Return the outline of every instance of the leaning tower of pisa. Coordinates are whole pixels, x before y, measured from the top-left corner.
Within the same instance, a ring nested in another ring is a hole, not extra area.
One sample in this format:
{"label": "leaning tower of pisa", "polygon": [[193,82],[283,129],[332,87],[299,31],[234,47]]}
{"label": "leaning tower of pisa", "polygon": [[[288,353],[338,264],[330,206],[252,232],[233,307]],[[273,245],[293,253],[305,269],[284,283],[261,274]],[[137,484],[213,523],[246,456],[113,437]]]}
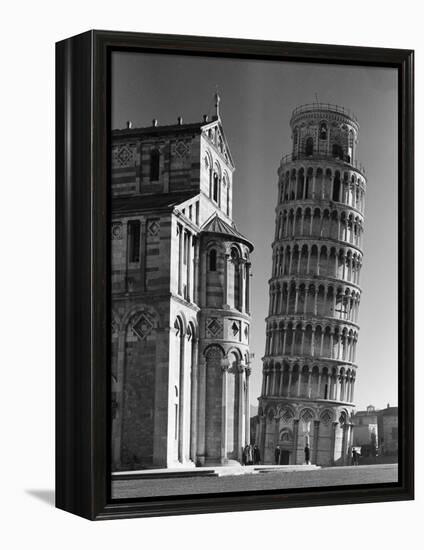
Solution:
{"label": "leaning tower of pisa", "polygon": [[309,447],[310,460],[313,464],[326,465],[345,464],[348,459],[352,428],[351,422],[356,374],[356,349],[358,338],[358,312],[361,294],[360,279],[366,179],[356,154],[359,126],[355,116],[341,106],[316,103],[300,106],[294,110],[290,122],[292,137],[292,152],[282,158],[278,171],[278,198],[275,234],[272,246],[273,263],[269,287],[269,312],[266,322],[266,347],[263,359],[263,380],[259,404],[258,438],[264,462],[275,462],[275,447],[280,446],[280,464],[302,464],[305,460],[305,447]]}

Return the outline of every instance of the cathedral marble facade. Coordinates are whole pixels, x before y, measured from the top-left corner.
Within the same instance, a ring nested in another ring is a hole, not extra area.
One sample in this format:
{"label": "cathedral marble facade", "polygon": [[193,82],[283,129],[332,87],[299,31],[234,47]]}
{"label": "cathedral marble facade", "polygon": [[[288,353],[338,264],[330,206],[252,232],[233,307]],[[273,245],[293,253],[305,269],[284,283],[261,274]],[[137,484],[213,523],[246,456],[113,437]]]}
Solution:
{"label": "cathedral marble facade", "polygon": [[273,263],[269,289],[269,312],[266,322],[266,347],[263,359],[263,382],[259,400],[257,437],[265,463],[274,462],[274,448],[280,447],[280,464],[302,464],[305,460],[305,447],[309,448],[311,462],[320,465],[338,465],[347,463],[352,437],[352,416],[356,375],[356,349],[359,331],[358,314],[361,295],[360,276],[363,255],[362,251],[366,181],[363,169],[357,161],[358,123],[355,117],[341,107],[316,103],[299,107],[293,113],[290,122],[293,146],[292,152],[282,158],[278,172],[278,197],[275,234],[272,246]]}
{"label": "cathedral marble facade", "polygon": [[111,271],[112,315],[111,347],[112,351],[112,470],[130,470],[229,463],[241,460],[241,449],[249,441],[250,309],[250,255],[254,247],[237,229],[232,219],[232,202],[234,165],[223,130],[217,95],[215,116],[198,123],[185,124],[180,117],[175,125],[161,126],[154,119],[150,127],[133,128],[130,122],[126,128],[112,132]]}

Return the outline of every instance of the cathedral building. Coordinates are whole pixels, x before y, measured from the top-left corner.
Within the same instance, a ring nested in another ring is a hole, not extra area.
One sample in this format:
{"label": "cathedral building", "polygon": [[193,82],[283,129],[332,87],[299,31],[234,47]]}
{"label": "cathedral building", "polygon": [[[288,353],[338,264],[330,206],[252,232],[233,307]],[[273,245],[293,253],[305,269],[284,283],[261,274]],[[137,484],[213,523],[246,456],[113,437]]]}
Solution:
{"label": "cathedral building", "polygon": [[282,158],[278,171],[278,198],[275,235],[272,246],[273,264],[269,287],[269,314],[266,321],[266,347],[263,362],[263,380],[259,404],[258,440],[265,462],[274,462],[274,448],[280,447],[280,464],[302,464],[305,460],[305,447],[309,448],[310,462],[320,465],[337,465],[346,463],[351,444],[356,371],[356,350],[359,330],[358,314],[361,295],[360,276],[363,255],[362,251],[366,181],[363,169],[357,161],[358,123],[355,117],[342,107],[319,103],[297,107],[291,116],[292,152]]}
{"label": "cathedral building", "polygon": [[219,98],[216,94],[214,116],[195,123],[184,123],[180,117],[175,125],[160,126],[155,119],[149,127],[135,128],[129,122],[126,129],[112,131],[111,270],[112,317],[111,341],[112,363],[112,465],[113,471],[225,464],[240,460],[242,447],[249,441],[249,421],[250,255],[254,247],[237,229],[232,219],[232,207],[234,163],[225,136],[219,111]]}

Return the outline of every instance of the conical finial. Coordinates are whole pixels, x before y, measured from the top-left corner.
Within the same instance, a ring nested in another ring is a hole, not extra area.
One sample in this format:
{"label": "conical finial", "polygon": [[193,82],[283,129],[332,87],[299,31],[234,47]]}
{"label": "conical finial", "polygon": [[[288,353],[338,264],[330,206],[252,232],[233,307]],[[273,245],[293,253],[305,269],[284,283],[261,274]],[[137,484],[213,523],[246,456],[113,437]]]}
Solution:
{"label": "conical finial", "polygon": [[220,97],[218,93],[218,87],[216,87],[216,91],[214,96],[215,102],[215,118],[219,120],[220,118],[219,105],[220,107]]}

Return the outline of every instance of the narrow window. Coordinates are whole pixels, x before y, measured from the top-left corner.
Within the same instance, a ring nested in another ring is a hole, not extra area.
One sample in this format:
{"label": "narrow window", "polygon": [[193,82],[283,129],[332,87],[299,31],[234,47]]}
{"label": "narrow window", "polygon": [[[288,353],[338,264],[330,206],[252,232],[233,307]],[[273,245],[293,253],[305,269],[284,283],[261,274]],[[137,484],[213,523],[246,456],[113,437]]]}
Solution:
{"label": "narrow window", "polygon": [[333,182],[333,189],[332,200],[338,202],[340,202],[340,189],[341,185],[339,173],[337,171]]}
{"label": "narrow window", "polygon": [[199,225],[199,201],[196,201],[195,206],[195,214],[196,224]]}
{"label": "narrow window", "polygon": [[150,180],[153,181],[158,181],[159,179],[160,165],[160,153],[158,149],[153,149],[150,154]]}
{"label": "narrow window", "polygon": [[128,228],[129,250],[129,261],[134,263],[140,261],[140,220],[133,220],[128,222]]}
{"label": "narrow window", "polygon": [[188,250],[188,236],[187,232],[184,232],[183,251],[183,264],[186,265],[187,265]]}
{"label": "narrow window", "polygon": [[230,216],[230,186],[228,182],[227,187],[227,199],[226,210],[227,216]]}
{"label": "narrow window", "polygon": [[212,197],[215,202],[218,203],[219,189],[219,179],[217,174],[215,172],[213,175],[213,192]]}
{"label": "narrow window", "polygon": [[217,253],[215,249],[212,249],[209,254],[209,270],[212,271],[216,271],[217,259]]}
{"label": "narrow window", "polygon": [[189,205],[189,219],[192,220],[192,205]]}
{"label": "narrow window", "polygon": [[324,399],[327,399],[328,397],[328,384],[325,384],[324,395]]}
{"label": "narrow window", "polygon": [[175,410],[174,435],[174,439],[177,440],[178,438],[178,428],[179,420],[178,401],[178,390],[177,386],[174,386],[175,394],[175,401],[176,401],[174,406]]}

